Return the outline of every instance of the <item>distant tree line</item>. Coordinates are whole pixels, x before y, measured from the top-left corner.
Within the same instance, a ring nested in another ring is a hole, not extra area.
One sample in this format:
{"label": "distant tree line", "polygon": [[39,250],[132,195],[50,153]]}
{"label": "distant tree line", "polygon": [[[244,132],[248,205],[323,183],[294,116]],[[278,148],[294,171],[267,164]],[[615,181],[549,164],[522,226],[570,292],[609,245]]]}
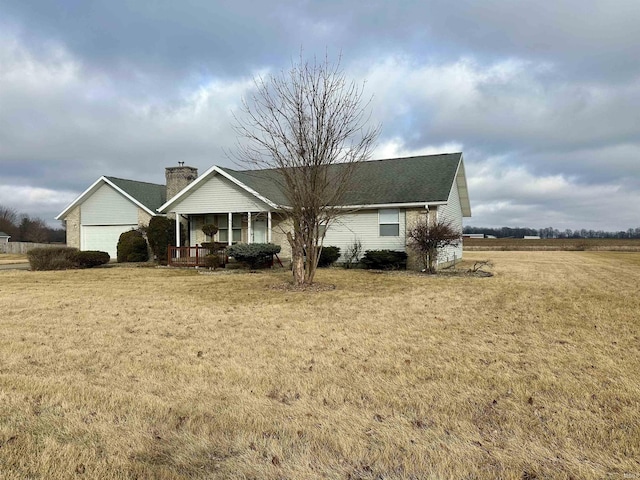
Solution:
{"label": "distant tree line", "polygon": [[4,232],[12,237],[8,241],[15,242],[54,243],[63,243],[66,241],[65,236],[65,230],[62,228],[52,228],[48,226],[44,220],[24,214],[20,214],[12,208],[5,207],[0,205],[0,232]]}
{"label": "distant tree line", "polygon": [[464,234],[478,234],[491,235],[500,238],[512,237],[515,238],[521,238],[525,236],[539,236],[546,239],[549,238],[615,238],[620,239],[631,238],[640,238],[640,227],[634,228],[630,228],[625,231],[614,231],[614,232],[599,230],[576,229],[576,230],[567,229],[562,231],[551,227],[538,229],[523,227],[506,227],[494,228],[465,226],[463,230]]}

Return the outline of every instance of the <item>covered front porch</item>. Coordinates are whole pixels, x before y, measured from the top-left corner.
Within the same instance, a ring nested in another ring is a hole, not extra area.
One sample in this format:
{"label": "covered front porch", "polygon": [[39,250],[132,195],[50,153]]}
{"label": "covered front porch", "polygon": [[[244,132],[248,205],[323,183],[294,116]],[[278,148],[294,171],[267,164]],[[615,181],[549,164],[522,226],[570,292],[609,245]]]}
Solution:
{"label": "covered front porch", "polygon": [[[187,244],[192,247],[198,246],[210,242],[225,243],[230,246],[236,243],[268,243],[272,242],[273,218],[273,213],[269,211],[256,212],[250,211],[246,212],[234,212],[199,214],[180,214],[180,222],[185,229],[187,238],[181,239],[178,224],[176,222],[176,244],[181,245]],[[219,229],[215,235],[209,236],[204,234],[202,227],[208,224],[214,225]]]}
{"label": "covered front porch", "polygon": [[[229,260],[224,248],[239,243],[270,243],[274,241],[274,226],[281,222],[280,214],[270,211],[249,211],[245,212],[201,213],[183,213],[175,212],[176,218],[176,246],[170,246],[168,254],[168,264],[172,266],[183,266],[187,267],[206,266],[205,259],[206,255],[214,254],[218,255],[220,267],[226,265]],[[202,230],[203,225],[215,225],[218,230],[213,236],[206,235]]]}

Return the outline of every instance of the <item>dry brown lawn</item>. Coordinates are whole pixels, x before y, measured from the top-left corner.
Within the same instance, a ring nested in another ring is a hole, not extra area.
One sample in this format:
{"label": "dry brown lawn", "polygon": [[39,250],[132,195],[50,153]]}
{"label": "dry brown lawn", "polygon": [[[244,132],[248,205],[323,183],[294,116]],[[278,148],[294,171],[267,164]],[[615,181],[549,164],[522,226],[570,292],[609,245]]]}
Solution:
{"label": "dry brown lawn", "polygon": [[494,278],[376,274],[364,271],[324,270],[318,281],[337,285],[332,291],[294,293],[270,288],[289,277],[282,273],[200,275],[194,271],[136,268],[109,268],[60,272],[0,271],[0,478],[58,479],[289,478],[385,479],[408,478],[530,479],[537,478],[640,478],[640,254],[604,252],[481,252],[466,254],[466,259],[492,258]]}

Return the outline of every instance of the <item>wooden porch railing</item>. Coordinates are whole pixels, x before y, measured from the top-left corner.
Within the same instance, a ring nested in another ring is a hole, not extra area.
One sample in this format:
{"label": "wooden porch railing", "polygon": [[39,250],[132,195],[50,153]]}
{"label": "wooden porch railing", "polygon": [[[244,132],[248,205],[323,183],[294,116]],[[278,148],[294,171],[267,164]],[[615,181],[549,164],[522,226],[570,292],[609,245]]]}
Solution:
{"label": "wooden porch railing", "polygon": [[180,267],[205,267],[205,256],[211,254],[217,254],[219,257],[219,265],[222,267],[228,263],[228,258],[224,250],[215,250],[203,247],[181,247],[169,246],[168,253],[168,265]]}

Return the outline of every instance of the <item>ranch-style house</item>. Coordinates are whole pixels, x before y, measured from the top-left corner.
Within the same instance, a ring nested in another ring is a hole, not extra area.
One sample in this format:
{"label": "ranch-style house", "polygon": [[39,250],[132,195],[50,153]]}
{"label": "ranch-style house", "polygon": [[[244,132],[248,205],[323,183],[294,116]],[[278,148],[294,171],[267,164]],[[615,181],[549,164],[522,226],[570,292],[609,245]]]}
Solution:
{"label": "ranch-style house", "polygon": [[[281,188],[278,170],[235,170],[214,165],[199,177],[195,168],[182,165],[166,168],[166,185],[156,184],[105,176],[99,178],[55,218],[66,221],[67,245],[84,250],[103,250],[115,259],[117,242],[121,232],[147,225],[152,216],[165,215],[178,219],[183,228],[176,228],[177,244],[196,247],[204,242],[239,243],[257,243],[272,242],[281,246],[280,259],[290,259],[291,251],[285,233],[291,228],[287,214],[288,200]],[[361,242],[363,250],[386,249],[407,251],[407,231],[420,218],[446,218],[461,230],[463,217],[471,217],[470,206],[462,152],[368,161],[359,163],[352,176],[343,204],[345,214],[327,229],[324,244],[340,247],[343,253],[356,241]],[[455,246],[448,247],[439,260],[440,264],[455,262],[462,257],[462,241]],[[203,224],[216,224],[219,230],[212,238],[206,237],[202,230]],[[417,267],[409,251],[409,265]]]}

